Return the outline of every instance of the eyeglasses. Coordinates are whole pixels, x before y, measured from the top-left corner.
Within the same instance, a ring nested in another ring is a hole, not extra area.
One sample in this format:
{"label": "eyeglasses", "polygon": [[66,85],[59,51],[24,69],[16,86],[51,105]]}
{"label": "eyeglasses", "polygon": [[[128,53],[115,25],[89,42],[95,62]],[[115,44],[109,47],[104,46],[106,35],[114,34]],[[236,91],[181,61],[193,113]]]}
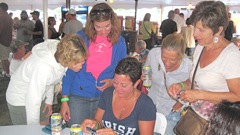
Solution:
{"label": "eyeglasses", "polygon": [[112,12],[112,10],[110,9],[104,9],[100,10],[95,10],[91,11],[90,15],[91,19],[93,19],[98,16],[109,17],[111,16]]}

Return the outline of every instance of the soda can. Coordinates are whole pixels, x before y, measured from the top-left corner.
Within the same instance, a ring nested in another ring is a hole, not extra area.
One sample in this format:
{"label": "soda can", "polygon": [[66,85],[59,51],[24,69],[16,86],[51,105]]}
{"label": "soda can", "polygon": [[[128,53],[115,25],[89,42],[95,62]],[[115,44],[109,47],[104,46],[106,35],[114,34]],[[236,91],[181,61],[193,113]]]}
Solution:
{"label": "soda can", "polygon": [[143,68],[144,79],[143,82],[143,86],[147,87],[151,87],[152,83],[151,78],[152,80],[152,67],[151,69],[150,65],[144,65]]}
{"label": "soda can", "polygon": [[52,135],[61,135],[62,133],[62,118],[60,114],[61,113],[53,113],[51,117],[51,125]]}
{"label": "soda can", "polygon": [[83,132],[81,126],[78,124],[73,124],[70,129],[70,135],[83,135]]}

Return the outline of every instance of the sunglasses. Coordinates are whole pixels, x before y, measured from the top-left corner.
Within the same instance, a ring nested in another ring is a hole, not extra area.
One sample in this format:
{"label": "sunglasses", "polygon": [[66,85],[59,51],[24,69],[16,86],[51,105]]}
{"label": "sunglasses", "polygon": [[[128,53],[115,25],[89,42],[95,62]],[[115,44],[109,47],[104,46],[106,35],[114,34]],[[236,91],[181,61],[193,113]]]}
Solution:
{"label": "sunglasses", "polygon": [[90,15],[92,19],[93,18],[97,16],[101,16],[101,15],[105,17],[110,17],[112,13],[112,10],[108,9],[104,9],[100,10],[95,10],[91,11]]}

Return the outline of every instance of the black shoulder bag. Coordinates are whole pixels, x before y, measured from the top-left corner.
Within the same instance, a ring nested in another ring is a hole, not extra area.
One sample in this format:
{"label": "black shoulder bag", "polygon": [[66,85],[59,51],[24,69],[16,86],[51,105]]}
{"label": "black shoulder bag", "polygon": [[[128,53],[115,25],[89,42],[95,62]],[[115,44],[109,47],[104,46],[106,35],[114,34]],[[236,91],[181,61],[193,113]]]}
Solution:
{"label": "black shoulder bag", "polygon": [[[144,21],[143,24],[146,31],[150,36],[150,48],[153,48],[155,44],[156,45],[159,45],[159,41],[157,36],[155,32],[154,34],[153,30],[150,34],[150,31],[149,33],[145,26]],[[148,46],[147,48],[149,49]]]}

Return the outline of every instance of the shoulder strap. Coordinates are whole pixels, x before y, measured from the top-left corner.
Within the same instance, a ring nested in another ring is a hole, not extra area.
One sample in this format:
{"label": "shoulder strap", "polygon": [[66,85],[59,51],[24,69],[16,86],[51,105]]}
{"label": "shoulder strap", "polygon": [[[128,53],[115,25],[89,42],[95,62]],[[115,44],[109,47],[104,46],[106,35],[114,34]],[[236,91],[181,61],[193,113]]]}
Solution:
{"label": "shoulder strap", "polygon": [[195,76],[197,71],[200,60],[202,53],[204,49],[205,48],[203,48],[198,59],[196,66],[194,71],[192,80],[191,89],[195,88],[194,87]]}
{"label": "shoulder strap", "polygon": [[148,34],[151,36],[151,35],[146,28],[144,22],[143,23],[144,27]]}

